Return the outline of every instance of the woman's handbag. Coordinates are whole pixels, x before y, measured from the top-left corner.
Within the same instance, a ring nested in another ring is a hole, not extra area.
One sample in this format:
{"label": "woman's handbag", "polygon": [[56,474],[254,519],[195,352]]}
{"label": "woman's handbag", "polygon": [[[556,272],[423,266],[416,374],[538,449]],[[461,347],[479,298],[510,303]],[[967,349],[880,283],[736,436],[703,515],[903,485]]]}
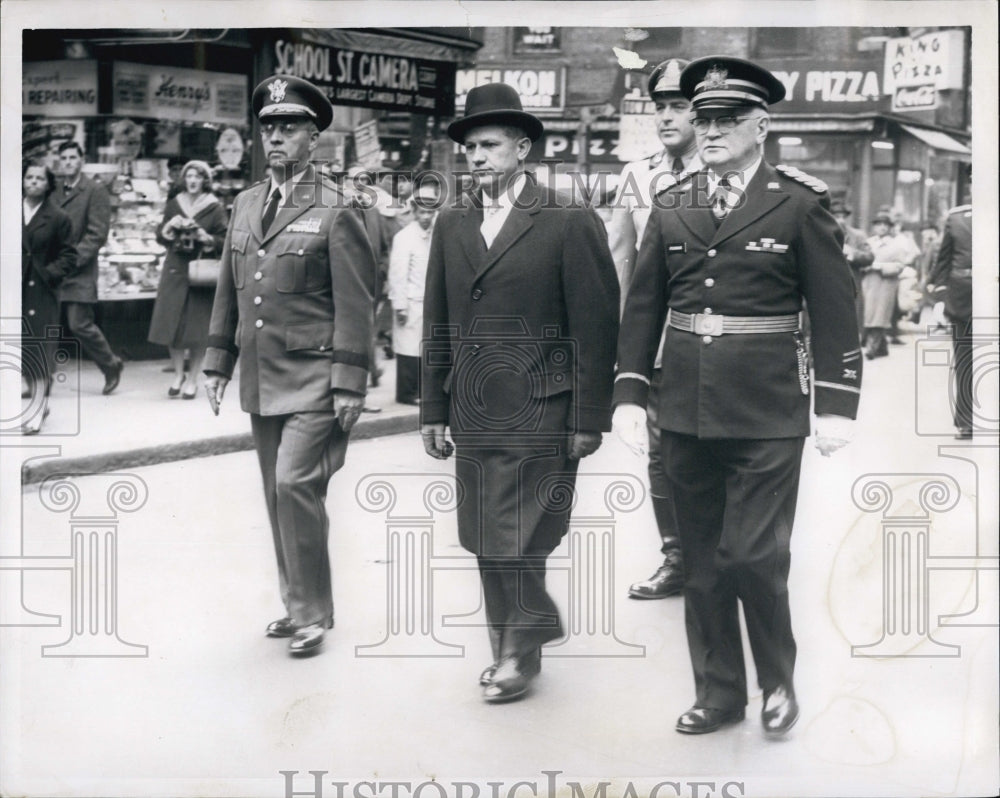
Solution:
{"label": "woman's handbag", "polygon": [[216,287],[221,268],[221,261],[218,259],[195,259],[189,262],[188,273],[188,282],[190,286],[197,287]]}

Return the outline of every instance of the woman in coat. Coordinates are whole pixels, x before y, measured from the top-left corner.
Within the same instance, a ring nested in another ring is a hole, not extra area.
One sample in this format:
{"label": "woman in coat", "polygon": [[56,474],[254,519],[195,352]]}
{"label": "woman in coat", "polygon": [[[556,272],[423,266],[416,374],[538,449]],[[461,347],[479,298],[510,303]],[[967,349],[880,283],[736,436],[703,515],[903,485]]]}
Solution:
{"label": "woman in coat", "polygon": [[22,373],[26,387],[26,398],[30,399],[22,429],[24,435],[37,434],[49,412],[48,403],[54,366],[54,341],[47,340],[49,328],[58,328],[60,320],[58,286],[76,266],[76,250],[72,243],[72,224],[69,217],[48,200],[56,185],[48,167],[41,163],[26,162],[22,170],[23,205],[21,250],[22,256],[22,331],[28,337],[22,339]]}
{"label": "woman in coat", "polygon": [[[163,221],[157,232],[157,240],[169,250],[163,265],[148,336],[149,341],[168,347],[176,376],[167,393],[171,397],[195,398],[198,375],[201,373],[215,288],[211,286],[191,286],[188,275],[191,261],[200,258],[219,258],[227,229],[227,215],[220,201],[210,190],[212,171],[206,162],[194,160],[185,164],[180,175],[184,190],[167,201]],[[184,386],[187,376],[184,371],[185,350],[190,351],[190,384]]]}
{"label": "woman in coat", "polygon": [[864,294],[864,342],[865,358],[872,359],[888,355],[887,338],[892,325],[897,299],[899,275],[903,268],[911,264],[919,253],[903,235],[893,235],[891,218],[887,212],[879,211],[873,222],[873,236],[867,241],[875,260],[862,276],[862,290]]}

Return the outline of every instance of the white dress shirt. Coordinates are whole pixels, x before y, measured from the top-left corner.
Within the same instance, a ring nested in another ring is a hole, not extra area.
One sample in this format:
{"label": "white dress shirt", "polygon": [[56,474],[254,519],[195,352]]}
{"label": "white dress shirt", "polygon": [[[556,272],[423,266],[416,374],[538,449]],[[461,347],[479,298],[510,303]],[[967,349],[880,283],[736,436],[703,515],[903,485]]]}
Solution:
{"label": "white dress shirt", "polygon": [[483,207],[484,218],[480,230],[487,247],[491,247],[495,239],[509,215],[526,182],[525,174],[521,173],[509,184],[506,190],[502,191],[495,200],[483,193]]}

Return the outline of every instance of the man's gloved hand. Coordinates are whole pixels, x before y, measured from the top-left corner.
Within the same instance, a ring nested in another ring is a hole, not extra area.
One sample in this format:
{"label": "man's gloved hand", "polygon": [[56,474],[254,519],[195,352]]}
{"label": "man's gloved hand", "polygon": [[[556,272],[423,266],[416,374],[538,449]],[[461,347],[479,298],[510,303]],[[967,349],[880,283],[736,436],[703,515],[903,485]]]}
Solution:
{"label": "man's gloved hand", "polygon": [[583,458],[591,454],[597,450],[601,444],[603,435],[599,432],[579,431],[572,436],[570,444],[569,458],[574,460]]}
{"label": "man's gloved hand", "polygon": [[341,426],[345,433],[349,432],[359,418],[365,403],[365,399],[363,395],[345,391],[334,391],[333,407]]}
{"label": "man's gloved hand", "polygon": [[815,446],[823,456],[828,457],[834,452],[845,446],[854,439],[854,421],[843,416],[831,415],[818,415],[816,419],[814,441]]}
{"label": "man's gloved hand", "polygon": [[204,385],[207,397],[211,408],[214,415],[218,416],[220,408],[229,379],[221,374],[213,373],[206,375]]}
{"label": "man's gloved hand", "polygon": [[445,435],[446,425],[439,423],[422,425],[421,432],[425,450],[427,454],[437,459],[447,459],[454,451],[454,447],[452,443],[446,439]]}
{"label": "man's gloved hand", "polygon": [[612,420],[612,428],[625,445],[636,454],[643,456],[648,455],[648,446],[647,417],[646,410],[638,405],[626,403],[620,405],[615,409]]}

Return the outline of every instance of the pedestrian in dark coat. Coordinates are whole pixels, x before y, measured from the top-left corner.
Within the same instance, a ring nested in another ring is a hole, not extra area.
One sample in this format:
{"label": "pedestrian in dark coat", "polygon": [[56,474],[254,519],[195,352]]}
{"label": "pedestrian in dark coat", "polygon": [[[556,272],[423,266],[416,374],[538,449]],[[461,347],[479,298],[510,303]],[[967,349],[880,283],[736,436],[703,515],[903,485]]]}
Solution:
{"label": "pedestrian in dark coat", "polygon": [[448,135],[465,146],[468,163],[480,185],[460,206],[443,209],[433,231],[424,298],[424,350],[422,364],[421,413],[425,450],[432,456],[445,459],[452,451],[444,431],[450,426],[457,456],[456,475],[463,499],[457,510],[460,543],[478,559],[494,662],[481,675],[485,701],[508,701],[523,696],[540,668],[540,646],[563,635],[557,609],[545,586],[546,559],[566,533],[578,460],[599,448],[602,431],[610,429],[610,401],[619,304],[617,279],[603,224],[594,211],[576,207],[523,172],[524,158],[543,130],[540,121],[523,111],[516,90],[504,84],[490,84],[470,91],[464,117],[451,124]]}
{"label": "pedestrian in dark coat", "polygon": [[945,313],[952,324],[953,354],[952,372],[956,387],[953,407],[954,423],[957,429],[956,438],[963,440],[972,438],[973,377],[972,346],[972,205],[962,205],[952,209],[948,215],[936,262],[928,278],[931,290],[935,284],[945,286]]}
{"label": "pedestrian in dark coat", "polygon": [[302,78],[278,75],[264,80],[254,91],[252,103],[260,124],[263,149],[270,166],[270,177],[237,195],[222,252],[222,266],[214,303],[205,362],[205,389],[215,414],[239,359],[240,406],[250,414],[277,560],[280,593],[287,615],[267,625],[268,636],[289,638],[289,652],[294,655],[317,652],[334,617],[328,545],[329,521],[325,507],[328,482],[345,461],[349,433],[364,407],[373,321],[372,301],[376,277],[374,256],[357,209],[309,161],[323,131],[332,122],[333,108],[323,91]]}
{"label": "pedestrian in dark coat", "polygon": [[22,372],[30,402],[26,420],[21,427],[24,434],[38,434],[48,411],[48,403],[54,367],[54,343],[51,339],[53,331],[57,340],[60,320],[59,287],[65,278],[76,267],[77,253],[72,243],[73,235],[71,218],[54,205],[50,198],[55,188],[54,177],[45,165],[26,162],[22,170],[23,197],[21,250],[22,262]]}
{"label": "pedestrian in dark coat", "polygon": [[[793,168],[770,166],[761,159],[769,124],[768,107],[784,97],[784,86],[769,72],[743,59],[713,56],[692,61],[681,74],[681,91],[692,101],[694,126],[705,171],[667,190],[650,216],[623,314],[615,389],[615,425],[627,443],[642,451],[650,376],[663,327],[667,324],[658,401],[662,459],[675,509],[685,565],[685,621],[696,690],[696,703],[677,720],[676,731],[689,734],[707,733],[744,719],[748,694],[739,616],[741,604],[763,698],[762,723],[766,734],[782,735],[796,722],[799,712],[793,681],[796,647],[791,628],[787,580],[803,443],[810,430],[810,393],[815,393],[816,445],[825,456],[846,444],[858,405],[862,363],[854,304],[854,284],[843,253],[843,234],[830,212],[826,185]],[[812,381],[799,320],[805,299],[810,314],[815,377]]]}
{"label": "pedestrian in dark coat", "polygon": [[[189,272],[191,261],[200,258],[218,258],[221,253],[227,227],[227,216],[222,204],[211,191],[211,170],[207,163],[193,160],[183,167],[181,175],[184,190],[168,200],[162,222],[157,231],[157,240],[169,249],[163,263],[148,335],[149,341],[168,347],[175,374],[174,380],[167,393],[172,398],[180,395],[185,399],[194,399],[205,353],[215,287],[190,285]],[[184,372],[185,350],[189,353],[191,379],[188,385],[184,386],[187,376]]]}
{"label": "pedestrian in dark coat", "polygon": [[107,241],[111,215],[110,200],[105,187],[82,174],[83,156],[81,147],[75,142],[70,141],[59,146],[59,155],[63,183],[53,194],[53,201],[70,216],[73,226],[73,242],[77,249],[77,262],[73,271],[60,287],[60,298],[65,309],[66,322],[70,333],[78,339],[84,352],[99,368],[105,377],[104,394],[110,394],[119,384],[124,362],[114,354],[104,334],[95,321],[95,307],[97,302],[98,252]]}

